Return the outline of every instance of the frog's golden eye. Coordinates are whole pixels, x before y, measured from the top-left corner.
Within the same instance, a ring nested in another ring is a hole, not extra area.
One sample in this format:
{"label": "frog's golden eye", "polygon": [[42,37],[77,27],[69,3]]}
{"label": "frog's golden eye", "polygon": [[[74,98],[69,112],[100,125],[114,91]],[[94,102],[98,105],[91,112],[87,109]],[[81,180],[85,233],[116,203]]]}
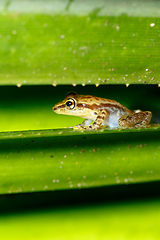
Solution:
{"label": "frog's golden eye", "polygon": [[71,109],[75,109],[74,108],[76,104],[74,99],[69,99],[66,103],[67,108]]}

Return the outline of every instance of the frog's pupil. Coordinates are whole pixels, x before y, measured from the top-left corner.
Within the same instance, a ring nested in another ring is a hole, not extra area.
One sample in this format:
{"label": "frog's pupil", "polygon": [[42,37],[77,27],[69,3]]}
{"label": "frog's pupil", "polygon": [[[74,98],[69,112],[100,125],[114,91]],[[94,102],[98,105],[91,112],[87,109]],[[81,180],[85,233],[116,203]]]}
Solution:
{"label": "frog's pupil", "polygon": [[66,104],[68,107],[72,105],[72,102],[70,101],[69,100]]}

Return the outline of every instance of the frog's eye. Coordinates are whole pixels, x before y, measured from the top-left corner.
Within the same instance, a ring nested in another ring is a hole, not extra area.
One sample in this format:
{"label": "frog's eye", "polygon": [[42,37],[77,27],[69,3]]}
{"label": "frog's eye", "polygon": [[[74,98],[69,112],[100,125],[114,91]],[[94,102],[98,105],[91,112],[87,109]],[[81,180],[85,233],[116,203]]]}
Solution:
{"label": "frog's eye", "polygon": [[75,106],[75,100],[74,99],[70,99],[66,102],[66,106],[70,109],[73,109]]}

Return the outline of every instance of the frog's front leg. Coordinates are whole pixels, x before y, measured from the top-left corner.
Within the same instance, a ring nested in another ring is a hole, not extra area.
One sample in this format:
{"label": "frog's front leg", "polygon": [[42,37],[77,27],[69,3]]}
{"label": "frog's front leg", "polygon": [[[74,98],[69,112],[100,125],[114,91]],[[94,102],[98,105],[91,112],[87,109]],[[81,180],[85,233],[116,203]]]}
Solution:
{"label": "frog's front leg", "polygon": [[98,111],[97,111],[96,115],[97,113],[97,117],[94,122],[94,123],[88,126],[84,127],[83,128],[87,130],[97,130],[99,127],[100,129],[100,127],[104,120],[105,119],[106,119],[108,115],[109,118],[109,112],[106,110],[102,109]]}
{"label": "frog's front leg", "polygon": [[87,119],[85,119],[82,123],[75,126],[73,127],[75,128],[82,129],[89,125],[93,122],[93,120]]}
{"label": "frog's front leg", "polygon": [[129,127],[139,128],[144,127],[148,125],[151,119],[152,115],[153,114],[149,111],[146,111],[144,112],[140,110],[138,110],[130,114],[123,116],[118,120],[118,123],[121,127],[126,128],[131,128]]}

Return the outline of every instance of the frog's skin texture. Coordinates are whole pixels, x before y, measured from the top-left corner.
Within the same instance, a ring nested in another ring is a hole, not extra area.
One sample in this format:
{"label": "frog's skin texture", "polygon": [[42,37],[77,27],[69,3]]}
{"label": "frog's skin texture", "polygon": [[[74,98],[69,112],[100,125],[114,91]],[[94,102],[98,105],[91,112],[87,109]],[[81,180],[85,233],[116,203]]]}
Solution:
{"label": "frog's skin texture", "polygon": [[149,123],[153,114],[149,111],[145,111],[137,110],[132,111],[118,102],[104,98],[96,97],[89,95],[79,95],[75,92],[71,92],[67,94],[64,100],[58,103],[52,108],[54,112],[60,114],[78,116],[85,119],[83,123],[76,126],[74,126],[80,129],[93,130],[99,129],[103,125],[108,126],[111,128],[121,127],[124,128],[137,128],[146,127]]}

